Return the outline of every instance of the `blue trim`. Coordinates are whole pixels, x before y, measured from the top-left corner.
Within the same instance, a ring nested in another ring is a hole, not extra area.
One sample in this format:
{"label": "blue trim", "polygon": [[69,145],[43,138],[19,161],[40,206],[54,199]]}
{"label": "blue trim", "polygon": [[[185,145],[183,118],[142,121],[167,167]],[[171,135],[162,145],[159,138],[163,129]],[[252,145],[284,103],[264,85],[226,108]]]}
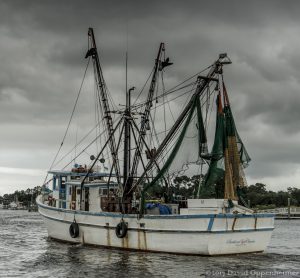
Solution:
{"label": "blue trim", "polygon": [[57,176],[58,185],[57,186],[57,190],[60,191],[61,185],[61,176]]}
{"label": "blue trim", "polygon": [[212,228],[214,221],[214,217],[211,217],[208,225],[207,231],[211,231],[212,229]]}
{"label": "blue trim", "polygon": [[[188,234],[195,233],[202,233],[200,234],[206,233],[206,234],[210,233],[214,233],[218,234],[223,233],[234,233],[253,232],[273,231],[275,229],[273,228],[269,228],[253,229],[233,230],[212,231],[208,231],[202,230],[203,231],[195,230],[166,230],[138,228],[128,228],[128,230],[135,231],[142,231],[150,233],[152,232],[155,233],[186,233],[184,234],[190,233]],[[98,225],[77,222],[80,226],[84,226],[100,228],[105,229],[115,229],[115,227],[114,226]],[[71,224],[73,221],[61,220],[62,219],[53,218],[40,214],[44,217],[53,221],[57,221],[59,222]]]}
{"label": "blue trim", "polygon": [[247,229],[237,230],[217,231],[211,231],[211,233],[227,233],[229,232],[234,233],[238,232],[236,233],[245,232],[253,232],[268,231],[272,231],[275,229],[273,228],[262,228],[260,229]]}
{"label": "blue trim", "polygon": [[55,175],[54,177],[53,175],[53,191],[57,190],[56,189],[56,180],[57,180]]}
{"label": "blue trim", "polygon": [[[182,219],[213,218],[211,217],[220,218],[253,218],[257,217],[258,218],[275,218],[275,214],[255,214],[251,215],[239,214],[199,214],[197,215],[144,215],[145,220],[146,219]],[[51,207],[37,202],[38,206],[48,209],[67,213],[87,215],[112,217],[119,218],[123,216],[125,218],[135,218],[138,216],[131,214],[125,214],[123,215],[120,213],[103,212],[95,213],[97,212],[78,211],[71,210]]]}
{"label": "blue trim", "polygon": [[[84,184],[84,187],[94,188],[98,187],[103,188],[107,188],[107,182],[105,181],[102,183],[97,183],[91,184],[93,183],[88,183]],[[78,187],[81,187],[81,183],[76,183],[73,181],[68,181],[67,180],[66,185]],[[109,182],[111,183],[109,184],[111,188],[117,188],[117,183],[113,182]]]}
{"label": "blue trim", "polygon": [[275,217],[275,214],[267,213],[261,213],[256,214],[250,214],[252,215],[244,214],[216,214],[215,217],[218,218],[256,218],[254,217],[261,218],[271,218]]}
{"label": "blue trim", "polygon": [[[58,171],[54,170],[52,171],[48,171],[49,174],[52,174],[58,176],[84,176],[88,173],[86,172],[80,173],[69,171]],[[109,177],[110,175],[109,173],[95,172],[89,174],[89,177],[99,176],[104,177]],[[110,176],[114,177],[117,175],[113,174]]]}

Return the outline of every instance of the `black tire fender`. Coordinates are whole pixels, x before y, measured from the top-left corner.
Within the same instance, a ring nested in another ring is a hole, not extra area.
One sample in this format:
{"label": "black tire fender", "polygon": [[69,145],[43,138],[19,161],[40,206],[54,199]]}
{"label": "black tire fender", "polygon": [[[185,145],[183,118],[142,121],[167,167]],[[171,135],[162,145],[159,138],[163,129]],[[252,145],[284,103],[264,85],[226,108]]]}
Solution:
{"label": "black tire fender", "polygon": [[116,236],[119,238],[124,238],[127,234],[128,229],[127,224],[123,221],[122,221],[116,226],[115,233],[116,231]]}
{"label": "black tire fender", "polygon": [[72,238],[77,238],[79,235],[79,226],[76,222],[75,220],[70,226],[69,229],[69,233]]}

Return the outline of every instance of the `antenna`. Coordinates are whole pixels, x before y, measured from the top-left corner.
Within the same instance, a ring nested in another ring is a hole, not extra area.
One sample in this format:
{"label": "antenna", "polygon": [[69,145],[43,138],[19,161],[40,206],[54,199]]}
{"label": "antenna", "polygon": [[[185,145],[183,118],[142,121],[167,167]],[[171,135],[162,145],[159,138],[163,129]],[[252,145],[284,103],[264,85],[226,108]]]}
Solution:
{"label": "antenna", "polygon": [[[127,96],[127,93],[128,89],[127,91],[128,83],[128,53],[126,49],[126,56],[125,60],[126,58],[125,67],[125,72],[126,70],[125,77],[126,80],[125,81],[125,92]],[[126,97],[126,106],[128,106],[127,99]]]}
{"label": "antenna", "polygon": [[126,73],[125,80],[126,78],[125,83],[125,92],[127,95],[128,85],[128,17],[127,15],[126,22],[126,55],[125,60],[126,58],[125,67]]}

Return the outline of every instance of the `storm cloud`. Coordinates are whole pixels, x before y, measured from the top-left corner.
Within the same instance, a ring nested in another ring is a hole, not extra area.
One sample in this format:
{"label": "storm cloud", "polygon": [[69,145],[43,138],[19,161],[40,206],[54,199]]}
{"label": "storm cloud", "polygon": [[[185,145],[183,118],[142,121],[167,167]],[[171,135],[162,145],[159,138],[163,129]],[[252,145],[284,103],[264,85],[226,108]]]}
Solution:
{"label": "storm cloud", "polygon": [[[129,60],[128,83],[140,89],[151,71],[159,43],[165,41],[167,52],[174,64],[166,74],[166,83],[174,84],[198,72],[215,61],[219,53],[227,52],[233,63],[225,69],[226,82],[239,132],[252,158],[252,162],[246,172],[250,183],[266,182],[271,190],[285,189],[289,186],[300,186],[300,53],[300,21],[299,16],[300,4],[296,1],[130,1],[20,1],[0,1],[0,4],[0,178],[0,194],[42,184],[45,172],[49,167],[61,140],[77,94],[87,62],[84,58],[87,48],[87,31],[90,26],[94,28],[105,79],[117,105],[124,99],[125,77],[125,53],[128,45]],[[89,119],[87,108],[91,100],[80,109],[81,123]]]}

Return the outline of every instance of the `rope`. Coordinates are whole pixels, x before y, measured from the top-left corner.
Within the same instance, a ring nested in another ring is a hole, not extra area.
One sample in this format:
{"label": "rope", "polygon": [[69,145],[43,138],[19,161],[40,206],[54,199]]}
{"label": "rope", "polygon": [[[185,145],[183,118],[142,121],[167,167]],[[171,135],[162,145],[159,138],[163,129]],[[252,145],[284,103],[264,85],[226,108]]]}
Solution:
{"label": "rope", "polygon": [[[170,89],[163,94],[162,94],[156,98],[152,99],[155,100],[156,100],[163,97],[165,95],[167,95],[173,93],[189,86],[193,85],[196,82],[189,83],[189,84],[177,89],[176,88],[183,84],[207,70],[213,66],[211,65],[197,73],[186,79],[180,83]],[[145,105],[146,103],[147,105],[147,101],[139,103],[133,106],[138,107]]]}
{"label": "rope", "polygon": [[[77,158],[89,148],[101,135],[104,135],[102,134],[106,132],[104,130],[103,132],[90,142],[87,146],[87,147],[84,148],[75,158],[75,159]],[[70,162],[63,167],[63,169],[64,169],[72,163],[72,161]]]}
{"label": "rope", "polygon": [[[194,82],[190,83],[186,85],[175,90],[169,91],[154,98],[153,97],[153,101],[159,102],[157,101],[160,100],[158,99],[163,98],[163,97],[176,92],[188,87],[192,86],[197,82]],[[146,105],[148,101],[144,101],[144,102],[139,103],[135,105],[132,109],[136,109],[140,108],[145,105]]]}
{"label": "rope", "polygon": [[139,93],[132,105],[133,107],[141,95],[144,89],[153,73],[154,69],[155,68],[153,68],[147,79]]}
{"label": "rope", "polygon": [[[64,143],[64,141],[67,135],[72,119],[77,105],[78,101],[86,75],[88,67],[90,62],[90,58],[89,58],[85,69],[83,78],[78,92],[77,96],[72,112],[68,123],[67,128],[63,137],[62,141],[56,154],[53,160],[49,169],[49,171],[51,170],[54,164],[61,149]],[[43,183],[44,185],[48,177],[48,171],[45,178]]]}
{"label": "rope", "polygon": [[[170,141],[169,146],[164,152],[164,154],[161,154],[161,156],[157,158],[157,163],[164,163],[165,160],[168,155],[173,148],[176,143],[176,139],[178,134],[180,131],[180,129],[178,129],[173,135],[173,139]],[[155,131],[154,122],[150,114],[150,118],[152,126],[154,130],[154,133],[157,138],[157,142],[159,140],[158,138],[158,134],[161,134],[166,132],[164,131],[157,133]],[[201,105],[202,107],[207,103],[208,99],[207,97],[205,100],[205,95],[201,96],[202,103]],[[212,95],[215,91],[211,89],[213,85],[214,84],[210,84],[207,88],[208,88],[209,94]],[[192,164],[196,162],[187,162],[189,163],[184,163],[182,169],[179,171],[182,171],[184,166],[188,167],[188,164]],[[152,166],[148,171],[150,173],[154,170]],[[193,120],[195,116],[194,114],[193,118]],[[185,104],[182,106],[185,107]],[[187,170],[186,168],[185,171]]]}

